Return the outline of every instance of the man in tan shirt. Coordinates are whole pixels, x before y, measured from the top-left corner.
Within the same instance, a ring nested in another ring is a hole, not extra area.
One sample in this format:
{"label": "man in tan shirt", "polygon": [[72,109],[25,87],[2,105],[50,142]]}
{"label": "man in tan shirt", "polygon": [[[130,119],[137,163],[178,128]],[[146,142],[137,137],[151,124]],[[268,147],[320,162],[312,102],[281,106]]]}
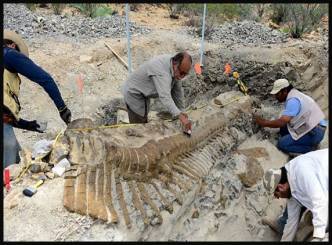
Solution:
{"label": "man in tan shirt", "polygon": [[147,121],[150,103],[150,98],[155,98],[159,97],[160,100],[172,115],[174,119],[178,117],[185,130],[187,133],[191,128],[191,123],[188,119],[187,113],[183,112],[184,108],[184,100],[183,89],[180,81],[188,74],[192,66],[192,57],[186,52],[180,52],[174,56],[170,55],[159,55],[145,62],[135,71],[128,78],[123,87],[123,93],[125,102],[127,106],[129,119],[130,123],[147,123]]}

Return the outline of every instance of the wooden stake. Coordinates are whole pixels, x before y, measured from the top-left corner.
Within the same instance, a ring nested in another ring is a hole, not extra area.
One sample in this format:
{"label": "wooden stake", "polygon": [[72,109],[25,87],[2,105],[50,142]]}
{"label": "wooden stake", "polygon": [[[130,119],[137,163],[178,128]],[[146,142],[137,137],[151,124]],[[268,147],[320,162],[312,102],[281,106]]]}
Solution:
{"label": "wooden stake", "polygon": [[128,71],[128,64],[118,55],[120,54],[117,54],[106,42],[104,43],[106,47],[110,49],[112,52],[120,61],[127,69]]}

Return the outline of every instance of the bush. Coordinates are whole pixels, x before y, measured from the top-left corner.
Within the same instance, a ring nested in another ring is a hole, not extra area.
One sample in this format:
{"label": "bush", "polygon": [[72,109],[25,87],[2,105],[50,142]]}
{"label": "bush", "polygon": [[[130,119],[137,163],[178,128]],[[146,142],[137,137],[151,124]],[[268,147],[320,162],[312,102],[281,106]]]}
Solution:
{"label": "bush", "polygon": [[168,8],[170,18],[177,19],[179,18],[179,13],[180,13],[179,9],[178,4],[167,4],[167,10]]}
{"label": "bush", "polygon": [[101,5],[102,4],[94,4],[88,3],[90,4],[72,4],[71,6],[76,8],[85,15],[92,18],[109,15],[112,15],[113,13],[112,9],[110,7]]}
{"label": "bush", "polygon": [[93,17],[100,17],[110,15],[114,14],[113,13],[112,9],[109,7],[104,6],[100,6],[96,8],[92,16]]}
{"label": "bush", "polygon": [[319,24],[322,17],[327,14],[327,10],[324,4],[287,4],[288,8],[287,15],[285,19],[289,28],[290,33],[293,38],[300,38],[304,33],[309,32],[315,29]]}
{"label": "bush", "polygon": [[28,9],[32,11],[35,11],[36,9],[36,4],[26,3],[28,4],[25,4]]}
{"label": "bush", "polygon": [[56,15],[60,15],[61,14],[63,9],[64,9],[66,4],[57,3],[53,3],[52,5],[51,3],[54,12]]}
{"label": "bush", "polygon": [[[212,15],[216,22],[220,24],[226,20],[251,19],[257,18],[254,15],[253,4],[207,4],[207,19]],[[202,4],[177,4],[178,9],[183,15],[190,16],[195,15],[202,16],[204,5]]]}
{"label": "bush", "polygon": [[271,7],[272,13],[270,17],[271,20],[278,25],[285,20],[285,18],[287,15],[288,5],[290,4],[271,4]]}
{"label": "bush", "polygon": [[267,7],[267,4],[255,4],[255,9],[259,18],[262,18]]}

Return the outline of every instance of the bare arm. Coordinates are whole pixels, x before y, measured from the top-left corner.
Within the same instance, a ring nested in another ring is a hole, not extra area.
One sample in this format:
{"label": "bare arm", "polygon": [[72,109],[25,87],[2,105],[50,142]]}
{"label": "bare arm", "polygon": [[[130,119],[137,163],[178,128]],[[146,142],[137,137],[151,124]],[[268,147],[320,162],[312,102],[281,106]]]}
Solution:
{"label": "bare arm", "polygon": [[284,115],[279,118],[280,119],[272,120],[267,120],[262,118],[262,117],[255,115],[254,114],[254,119],[257,124],[263,127],[276,128],[280,128],[285,126],[292,118],[293,117],[289,116]]}
{"label": "bare arm", "polygon": [[171,93],[173,100],[178,108],[182,111],[184,110],[184,95],[182,85],[180,81],[176,81],[171,91]]}

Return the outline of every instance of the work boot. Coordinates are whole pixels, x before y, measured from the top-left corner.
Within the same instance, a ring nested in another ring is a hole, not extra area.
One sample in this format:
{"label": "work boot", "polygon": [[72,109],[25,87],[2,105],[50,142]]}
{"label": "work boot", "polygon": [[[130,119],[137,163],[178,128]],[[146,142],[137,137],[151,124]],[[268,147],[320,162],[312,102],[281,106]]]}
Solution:
{"label": "work boot", "polygon": [[312,239],[313,230],[314,232],[314,226],[305,224],[298,228],[298,229],[295,236],[295,241],[305,241],[310,240],[310,236]]}
{"label": "work boot", "polygon": [[279,225],[277,221],[277,219],[272,219],[268,217],[263,217],[262,220],[262,224],[264,225],[268,225],[271,229],[280,234],[282,234],[282,230],[281,232]]}

